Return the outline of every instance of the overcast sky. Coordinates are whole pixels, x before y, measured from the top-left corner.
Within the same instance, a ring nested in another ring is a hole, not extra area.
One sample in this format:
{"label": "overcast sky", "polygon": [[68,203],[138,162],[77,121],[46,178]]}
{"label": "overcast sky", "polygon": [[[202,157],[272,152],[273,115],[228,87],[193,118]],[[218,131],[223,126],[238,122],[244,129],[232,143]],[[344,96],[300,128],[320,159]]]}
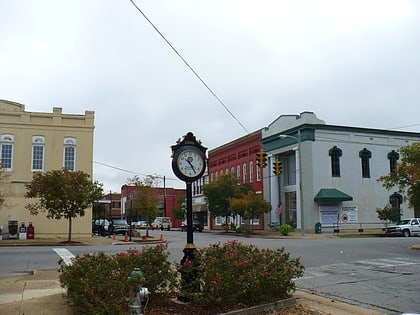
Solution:
{"label": "overcast sky", "polygon": [[104,190],[120,191],[120,187],[135,175],[155,174],[166,177],[166,187],[186,187],[176,180],[171,168],[170,146],[191,130],[210,150],[268,125],[282,114],[298,114],[303,111],[312,111],[328,124],[420,132],[420,1],[412,0],[290,1],[204,0],[134,0],[136,4],[230,110],[236,121],[188,68],[129,0],[0,0],[0,98],[25,104],[26,111],[52,112],[52,107],[61,107],[66,114],[84,114],[85,110],[95,110],[94,179],[104,184]]}

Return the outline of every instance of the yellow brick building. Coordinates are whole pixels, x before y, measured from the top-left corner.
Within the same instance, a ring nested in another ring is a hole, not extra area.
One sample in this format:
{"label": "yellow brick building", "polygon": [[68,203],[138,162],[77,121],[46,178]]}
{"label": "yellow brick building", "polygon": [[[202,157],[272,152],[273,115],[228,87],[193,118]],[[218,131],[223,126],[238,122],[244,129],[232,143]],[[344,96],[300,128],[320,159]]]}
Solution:
{"label": "yellow brick building", "polygon": [[[5,100],[0,100],[0,156],[3,178],[0,188],[1,194],[6,197],[5,203],[0,207],[0,226],[3,226],[3,239],[8,237],[9,221],[18,221],[19,227],[23,221],[27,227],[30,221],[35,228],[35,238],[57,237],[66,237],[68,230],[68,221],[64,219],[59,220],[47,219],[45,213],[41,213],[37,216],[31,216],[25,206],[29,200],[23,197],[26,191],[25,184],[31,182],[33,172],[60,169],[64,167],[71,170],[80,170],[89,174],[92,179],[93,167],[94,111],[85,111],[85,114],[63,114],[62,108],[54,107],[52,113],[34,112],[25,111],[25,105]],[[91,236],[91,225],[92,215],[91,211],[87,211],[85,217],[74,219],[72,233],[73,237]]]}

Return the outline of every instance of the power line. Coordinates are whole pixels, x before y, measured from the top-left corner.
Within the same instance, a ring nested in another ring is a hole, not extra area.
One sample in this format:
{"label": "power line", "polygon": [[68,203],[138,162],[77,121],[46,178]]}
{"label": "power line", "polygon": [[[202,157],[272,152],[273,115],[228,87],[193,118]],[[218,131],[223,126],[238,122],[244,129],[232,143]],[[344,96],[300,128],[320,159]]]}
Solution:
{"label": "power line", "polygon": [[389,129],[398,129],[407,128],[411,127],[420,126],[420,124],[414,124],[410,125],[403,126],[391,128]]}
{"label": "power line", "polygon": [[[152,176],[160,178],[162,178],[165,176],[153,174],[146,174],[133,171],[125,169],[97,161],[93,161],[93,163],[100,165],[117,170],[129,173],[146,177],[148,176]],[[168,180],[176,180],[178,179],[172,178],[164,177]]]}
{"label": "power line", "polygon": [[213,96],[224,108],[237,123],[248,133],[249,133],[248,129],[246,128],[232,112],[228,107],[216,94],[206,83],[201,77],[174,47],[151,21],[143,12],[134,2],[135,1],[131,0],[130,1],[133,5],[143,16],[155,30],[170,47],[176,54],[184,63],[190,70],[201,82]]}

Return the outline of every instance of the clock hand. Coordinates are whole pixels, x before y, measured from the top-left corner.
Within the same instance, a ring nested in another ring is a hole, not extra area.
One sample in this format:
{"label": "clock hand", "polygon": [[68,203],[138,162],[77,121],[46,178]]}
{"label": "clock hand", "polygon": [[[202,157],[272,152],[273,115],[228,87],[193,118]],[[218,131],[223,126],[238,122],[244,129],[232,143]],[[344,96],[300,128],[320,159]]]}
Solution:
{"label": "clock hand", "polygon": [[188,159],[187,162],[191,167],[194,172],[195,174],[196,172],[196,171],[194,167],[190,161]]}

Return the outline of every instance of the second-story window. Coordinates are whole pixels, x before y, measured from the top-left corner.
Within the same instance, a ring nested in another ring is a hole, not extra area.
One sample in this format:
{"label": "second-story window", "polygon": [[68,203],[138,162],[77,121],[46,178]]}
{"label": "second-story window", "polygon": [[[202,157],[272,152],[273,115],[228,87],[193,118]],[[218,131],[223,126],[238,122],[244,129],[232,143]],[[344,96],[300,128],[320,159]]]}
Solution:
{"label": "second-story window", "polygon": [[370,164],[371,152],[365,148],[363,150],[359,152],[359,156],[361,160],[362,176],[362,178],[370,178]]}
{"label": "second-story window", "polygon": [[244,162],[243,167],[243,183],[246,183],[247,167],[247,166]]}
{"label": "second-story window", "polygon": [[261,181],[261,168],[257,166],[256,169],[256,179],[258,182]]}
{"label": "second-story window", "polygon": [[254,163],[252,162],[250,162],[249,167],[249,181],[252,183],[254,180]]}
{"label": "second-story window", "polygon": [[0,163],[1,161],[1,168],[6,171],[12,171],[13,169],[13,156],[14,140],[14,136],[10,134],[2,134],[0,139],[1,143],[0,150],[1,158]]}
{"label": "second-story window", "polygon": [[32,171],[40,171],[44,170],[44,157],[45,137],[43,136],[33,136],[32,139]]}
{"label": "second-story window", "polygon": [[75,162],[76,164],[76,139],[72,137],[67,137],[65,138],[64,139],[64,168],[73,171],[76,169]]}
{"label": "second-story window", "polygon": [[340,177],[340,158],[342,155],[342,150],[335,146],[329,150],[329,155],[331,158],[331,171],[332,177]]}
{"label": "second-story window", "polygon": [[392,151],[388,153],[388,156],[390,168],[390,173],[396,173],[397,169],[397,162],[399,159],[399,154],[393,150]]}
{"label": "second-story window", "polygon": [[240,180],[241,175],[240,166],[239,164],[237,167],[237,174],[236,175],[238,180]]}

